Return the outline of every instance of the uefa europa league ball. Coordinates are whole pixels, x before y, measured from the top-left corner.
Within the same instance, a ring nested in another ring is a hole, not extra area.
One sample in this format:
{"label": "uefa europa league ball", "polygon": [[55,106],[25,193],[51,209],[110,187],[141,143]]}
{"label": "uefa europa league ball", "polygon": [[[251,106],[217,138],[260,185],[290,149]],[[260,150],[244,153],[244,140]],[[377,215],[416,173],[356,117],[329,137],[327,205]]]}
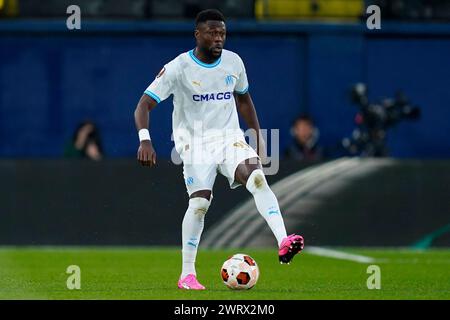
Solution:
{"label": "uefa europa league ball", "polygon": [[259,269],[257,264],[255,260],[248,255],[239,253],[232,256],[227,260],[223,264],[221,271],[221,276],[224,283],[228,288],[237,290],[250,289],[256,284],[259,277]]}

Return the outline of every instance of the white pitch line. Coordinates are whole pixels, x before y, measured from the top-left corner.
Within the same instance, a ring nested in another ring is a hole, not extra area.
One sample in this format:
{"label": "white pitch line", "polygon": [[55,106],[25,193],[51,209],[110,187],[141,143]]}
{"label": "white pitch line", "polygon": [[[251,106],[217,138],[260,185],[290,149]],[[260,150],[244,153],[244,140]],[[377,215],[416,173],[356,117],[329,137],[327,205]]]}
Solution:
{"label": "white pitch line", "polygon": [[376,261],[374,258],[369,257],[345,252],[336,250],[323,248],[321,247],[310,246],[305,248],[305,252],[315,255],[319,256],[332,258],[336,259],[352,261],[360,263],[372,263]]}

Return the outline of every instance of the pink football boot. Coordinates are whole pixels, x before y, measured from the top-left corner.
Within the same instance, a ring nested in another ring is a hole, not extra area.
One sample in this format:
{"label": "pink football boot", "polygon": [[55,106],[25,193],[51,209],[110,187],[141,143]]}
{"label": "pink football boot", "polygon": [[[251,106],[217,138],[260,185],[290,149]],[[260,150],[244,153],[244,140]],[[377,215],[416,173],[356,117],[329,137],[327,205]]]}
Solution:
{"label": "pink football boot", "polygon": [[205,290],[205,287],[199,283],[195,275],[194,274],[190,274],[178,281],[178,287],[179,289],[196,290]]}
{"label": "pink football boot", "polygon": [[304,246],[304,240],[302,236],[294,234],[292,234],[283,239],[279,249],[279,259],[280,263],[284,263],[289,264],[293,257],[302,250],[303,250]]}

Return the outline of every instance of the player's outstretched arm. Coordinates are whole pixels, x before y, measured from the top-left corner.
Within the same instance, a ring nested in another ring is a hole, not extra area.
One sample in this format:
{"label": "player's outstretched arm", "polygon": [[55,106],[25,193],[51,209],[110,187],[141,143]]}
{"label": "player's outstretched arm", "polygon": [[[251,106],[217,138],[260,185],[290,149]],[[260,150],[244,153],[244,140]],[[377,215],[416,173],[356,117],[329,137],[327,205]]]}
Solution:
{"label": "player's outstretched arm", "polygon": [[257,137],[257,152],[262,160],[265,156],[265,144],[264,140],[260,131],[260,126],[257,114],[252,100],[248,91],[244,94],[236,94],[237,105],[238,111],[241,117],[242,117],[248,128],[255,130]]}
{"label": "player's outstretched arm", "polygon": [[[142,129],[148,129],[149,119],[149,111],[153,109],[158,103],[146,94],[144,94],[141,98],[138,103],[134,113],[135,120],[135,124],[138,132]],[[147,138],[141,139],[137,154],[137,160],[144,166],[152,166],[156,164],[156,153],[154,149],[151,141],[149,137]]]}

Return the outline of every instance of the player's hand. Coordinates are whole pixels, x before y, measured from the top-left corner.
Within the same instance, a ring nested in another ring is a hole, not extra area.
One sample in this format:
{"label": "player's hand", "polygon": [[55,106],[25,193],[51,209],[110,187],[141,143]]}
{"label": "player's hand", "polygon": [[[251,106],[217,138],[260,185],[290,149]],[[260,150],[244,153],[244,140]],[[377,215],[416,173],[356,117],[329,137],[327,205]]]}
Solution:
{"label": "player's hand", "polygon": [[137,155],[137,159],[143,166],[147,166],[151,167],[155,165],[156,163],[156,153],[154,149],[150,140],[145,140],[140,143],[140,144]]}

